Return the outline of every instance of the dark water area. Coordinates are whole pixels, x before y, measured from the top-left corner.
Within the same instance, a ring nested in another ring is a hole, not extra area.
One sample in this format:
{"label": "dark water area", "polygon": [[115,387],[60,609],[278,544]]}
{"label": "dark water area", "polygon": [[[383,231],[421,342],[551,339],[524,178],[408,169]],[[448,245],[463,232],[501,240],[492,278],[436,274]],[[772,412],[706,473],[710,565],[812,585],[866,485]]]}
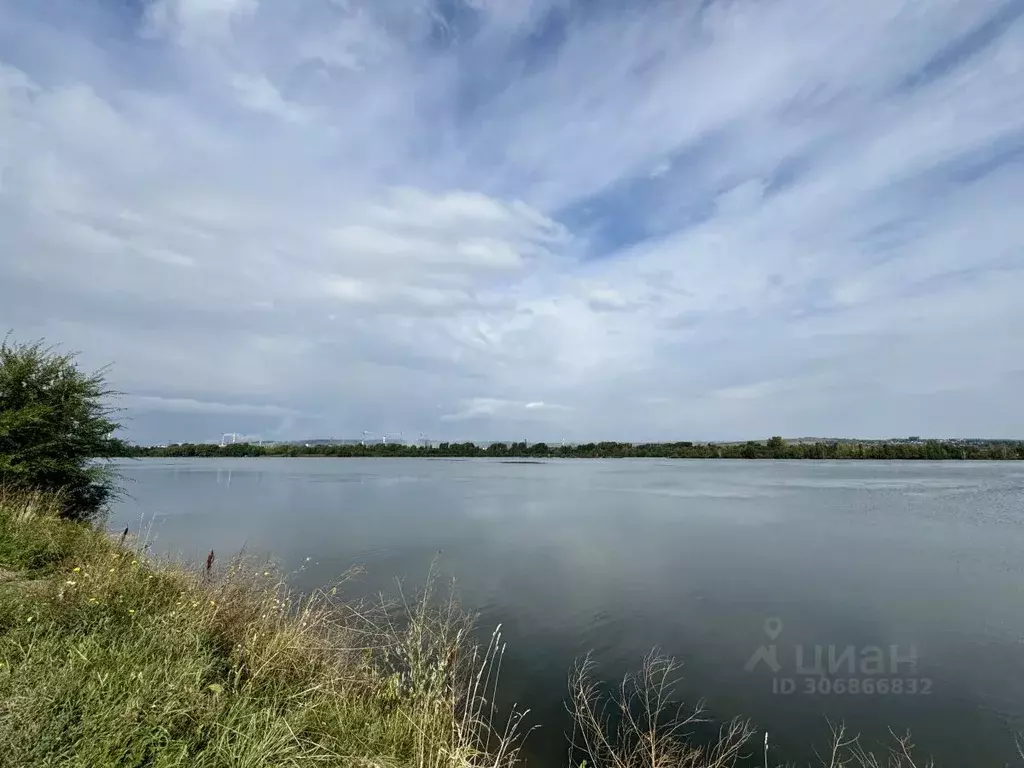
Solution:
{"label": "dark water area", "polygon": [[120,466],[130,496],[118,506],[112,526],[151,524],[154,550],[200,559],[212,548],[222,557],[242,550],[273,555],[301,590],[329,584],[355,563],[367,567],[358,589],[395,592],[395,578],[420,586],[437,554],[440,573],[455,578],[465,607],[479,612],[482,633],[500,623],[508,646],[502,673],[502,696],[532,709],[530,722],[542,725],[527,741],[531,765],[565,765],[566,677],[575,660],[589,651],[608,679],[635,668],[653,646],[682,660],[686,699],[702,698],[715,718],[748,717],[770,734],[774,759],[810,762],[828,741],[829,723],[843,722],[870,741],[910,729],[917,744],[941,766],[1019,764],[1014,735],[1024,731],[1024,463],[839,462],[572,460],[528,464],[481,460],[369,459],[183,459],[124,462]]}

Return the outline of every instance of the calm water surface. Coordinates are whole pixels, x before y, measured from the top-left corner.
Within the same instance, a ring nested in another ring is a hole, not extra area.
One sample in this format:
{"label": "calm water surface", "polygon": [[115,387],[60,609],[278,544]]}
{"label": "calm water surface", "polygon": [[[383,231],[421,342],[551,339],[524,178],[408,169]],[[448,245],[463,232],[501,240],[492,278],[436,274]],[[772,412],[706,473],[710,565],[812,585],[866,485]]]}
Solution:
{"label": "calm water surface", "polygon": [[[533,763],[563,764],[565,716],[562,701],[567,672],[576,657],[590,650],[610,678],[635,666],[654,645],[684,660],[685,694],[703,698],[716,717],[748,716],[771,733],[779,758],[809,760],[808,742],[823,746],[830,718],[872,738],[907,729],[943,765],[1017,765],[1013,734],[1024,731],[1024,464],[580,460],[519,464],[480,460],[330,459],[183,460],[127,461],[120,466],[131,496],[117,508],[115,526],[152,520],[156,550],[199,558],[212,548],[222,555],[241,550],[274,554],[302,590],[329,583],[355,562],[367,566],[363,589],[393,588],[396,576],[420,584],[439,549],[442,570],[456,578],[463,603],[480,612],[485,629],[501,621],[509,647],[503,672],[504,695],[533,708],[533,720],[546,726],[529,737]],[[836,693],[852,681],[902,689],[900,693]],[[830,645],[835,656],[852,647],[833,675],[827,670]],[[813,673],[818,653],[826,674]],[[875,648],[887,655],[881,669]]]}

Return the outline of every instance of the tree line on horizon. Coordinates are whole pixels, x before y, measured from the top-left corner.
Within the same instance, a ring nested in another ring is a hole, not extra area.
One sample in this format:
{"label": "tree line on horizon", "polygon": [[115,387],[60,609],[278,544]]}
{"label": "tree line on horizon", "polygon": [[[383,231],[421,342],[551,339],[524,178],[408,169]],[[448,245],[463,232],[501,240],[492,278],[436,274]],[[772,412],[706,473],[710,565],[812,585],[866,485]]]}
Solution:
{"label": "tree line on horizon", "polygon": [[484,447],[471,442],[448,442],[421,446],[398,443],[344,444],[325,443],[264,445],[240,442],[227,445],[186,443],[167,446],[136,446],[114,436],[120,427],[104,369],[90,373],[79,368],[75,354],[63,352],[40,341],[20,343],[0,337],[0,492],[49,493],[60,503],[64,517],[81,520],[95,520],[119,492],[115,470],[105,459],[130,457],[387,457],[532,459],[569,458],[758,459],[970,460],[1024,460],[1024,441],[976,440],[922,440],[914,438],[898,441],[808,440],[788,441],[777,435],[765,441],[720,444],[683,441],[637,444],[607,441],[553,446],[543,442],[496,442]]}
{"label": "tree line on horizon", "polygon": [[224,445],[201,443],[184,443],[165,446],[144,446],[122,443],[121,456],[128,457],[397,457],[540,459],[547,458],[663,458],[667,459],[920,460],[1024,460],[1024,441],[997,440],[987,441],[926,440],[920,441],[839,441],[789,442],[776,435],[766,441],[720,444],[687,441],[637,444],[607,441],[570,445],[552,445],[542,442],[493,443],[485,447],[469,442],[443,442],[436,445],[423,446],[394,443],[348,444],[282,444],[266,445],[239,443]]}

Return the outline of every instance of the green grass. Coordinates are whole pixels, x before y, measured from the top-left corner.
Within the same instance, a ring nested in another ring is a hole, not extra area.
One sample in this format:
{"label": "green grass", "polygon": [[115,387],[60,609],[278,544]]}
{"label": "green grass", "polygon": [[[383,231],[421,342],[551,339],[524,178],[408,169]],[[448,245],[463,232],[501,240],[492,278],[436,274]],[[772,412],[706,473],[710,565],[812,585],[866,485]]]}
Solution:
{"label": "green grass", "polygon": [[93,528],[59,519],[59,503],[48,504],[47,496],[0,496],[0,627],[0,764],[6,768],[48,766],[376,766],[511,766],[516,756],[514,731],[494,733],[488,715],[500,637],[485,649],[473,645],[467,620],[455,604],[426,597],[412,604],[362,606],[342,604],[328,589],[300,601],[286,591],[274,571],[239,560],[211,579],[180,564],[150,561]]}
{"label": "green grass", "polygon": [[27,494],[9,492],[0,487],[0,567],[29,572],[32,576],[44,575],[60,565],[77,552],[82,552],[94,543],[95,531],[87,526],[69,524],[58,516],[62,505],[54,496],[40,493]]}

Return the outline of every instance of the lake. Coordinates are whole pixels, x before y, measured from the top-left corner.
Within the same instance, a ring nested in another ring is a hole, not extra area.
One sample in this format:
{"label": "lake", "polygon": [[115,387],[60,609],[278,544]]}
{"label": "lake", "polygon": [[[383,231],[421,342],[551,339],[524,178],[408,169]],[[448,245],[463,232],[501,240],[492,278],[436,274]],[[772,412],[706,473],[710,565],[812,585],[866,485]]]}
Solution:
{"label": "lake", "polygon": [[120,462],[129,497],[117,506],[111,527],[138,526],[143,515],[156,551],[200,559],[212,548],[221,560],[241,550],[274,555],[299,590],[329,584],[355,563],[367,567],[358,589],[395,591],[395,578],[420,586],[435,556],[441,573],[455,577],[463,604],[480,613],[483,633],[501,622],[508,647],[503,672],[503,696],[531,708],[531,722],[543,725],[528,741],[531,764],[564,765],[565,685],[573,661],[590,650],[609,679],[635,667],[655,645],[683,661],[687,700],[703,698],[715,717],[747,716],[771,735],[774,758],[806,761],[826,745],[830,719],[872,739],[910,729],[917,744],[944,766],[1018,764],[1014,735],[1024,730],[1024,463],[992,463],[577,460],[513,463],[488,460],[302,459],[187,459]]}

